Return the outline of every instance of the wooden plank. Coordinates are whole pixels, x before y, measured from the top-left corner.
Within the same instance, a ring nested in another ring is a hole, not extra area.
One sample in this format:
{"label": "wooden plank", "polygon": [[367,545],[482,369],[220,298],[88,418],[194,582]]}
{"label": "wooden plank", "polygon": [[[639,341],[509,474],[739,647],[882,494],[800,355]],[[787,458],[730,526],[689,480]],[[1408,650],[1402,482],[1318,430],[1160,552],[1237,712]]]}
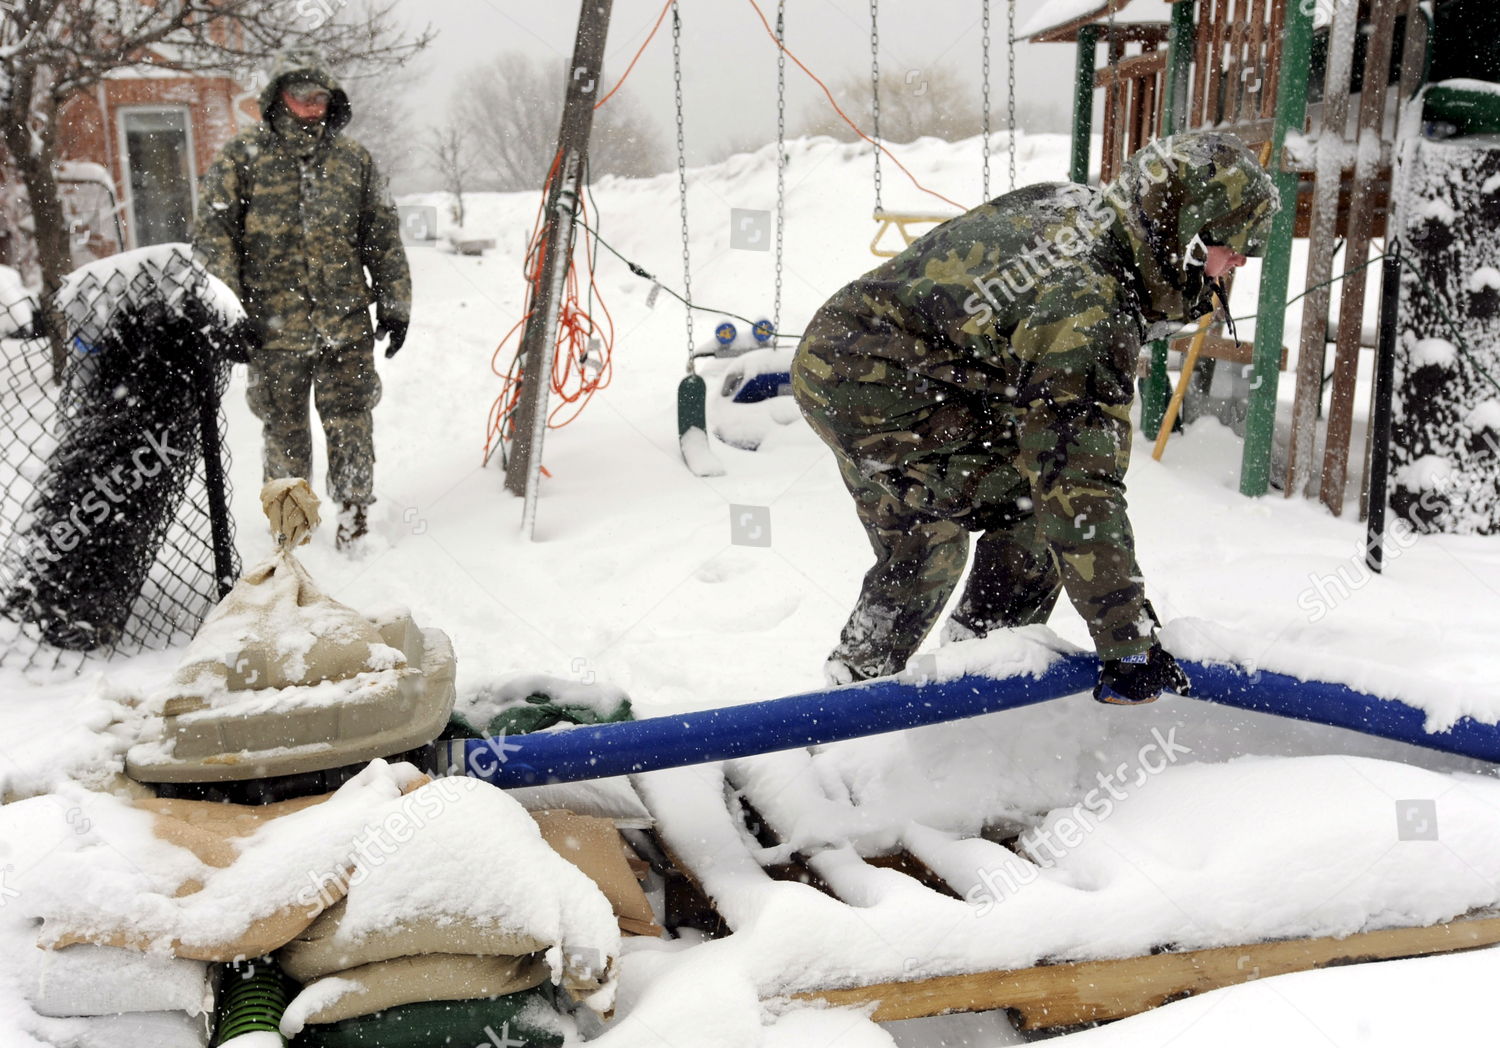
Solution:
{"label": "wooden plank", "polygon": [[1214,14],[1213,37],[1209,56],[1206,125],[1214,126],[1224,123],[1224,72],[1225,54],[1229,29],[1228,18],[1230,0],[1214,0]]}
{"label": "wooden plank", "polygon": [[[1394,131],[1401,127],[1405,110],[1422,79],[1426,49],[1428,44],[1425,19],[1419,13],[1419,0],[1400,0],[1401,13],[1406,16],[1397,104],[1393,107],[1394,125],[1390,130],[1382,128],[1382,137],[1394,140]],[[1362,463],[1360,519],[1368,518],[1374,426],[1366,428],[1366,437]],[[1382,220],[1376,235],[1384,237],[1391,219],[1391,207],[1389,199],[1389,182],[1393,174],[1390,163],[1382,160],[1382,168],[1387,180],[1379,206]],[[1375,383],[1371,383],[1370,419],[1375,417]]]}
{"label": "wooden plank", "polygon": [[859,987],[830,988],[796,994],[795,999],[823,1001],[832,1006],[875,1006],[871,1019],[881,1022],[959,1012],[1014,1009],[1021,1029],[1063,1027],[1127,1017],[1177,999],[1269,976],[1354,963],[1456,952],[1500,944],[1500,917],[1486,916],[1429,926],[1359,933],[1343,938],[1300,939],[1109,960],[1068,963],[1014,970],[982,972]]}
{"label": "wooden plank", "polygon": [[1292,0],[1272,0],[1265,71],[1266,88],[1262,100],[1261,119],[1268,121],[1274,120],[1280,77],[1280,66],[1287,4]]}
{"label": "wooden plank", "polygon": [[1242,106],[1236,122],[1241,125],[1246,121],[1260,118],[1263,114],[1263,105],[1268,79],[1265,36],[1266,0],[1253,0],[1249,23],[1248,54],[1249,68],[1253,75],[1253,82],[1246,86],[1246,98],[1249,107]]}
{"label": "wooden plank", "polygon": [[[1336,517],[1342,514],[1348,473],[1352,418],[1360,352],[1359,337],[1365,306],[1366,262],[1374,220],[1374,185],[1378,172],[1378,149],[1358,149],[1351,195],[1350,224],[1344,255],[1346,274],[1341,291],[1339,329],[1325,442],[1320,499]],[[1374,28],[1367,51],[1363,75],[1357,144],[1380,143],[1397,5],[1392,0],[1376,8]]]}
{"label": "wooden plank", "polygon": [[1209,51],[1209,39],[1212,29],[1212,17],[1207,0],[1203,0],[1197,7],[1195,13],[1198,17],[1198,23],[1195,28],[1194,54],[1191,72],[1191,95],[1188,120],[1185,126],[1190,129],[1204,126],[1206,99],[1206,86]]}
{"label": "wooden plank", "polygon": [[1250,0],[1233,0],[1231,19],[1231,28],[1226,65],[1230,75],[1226,95],[1225,122],[1236,123],[1242,118],[1242,106],[1245,93],[1245,75],[1247,68],[1245,61],[1245,42],[1248,28],[1245,8]]}
{"label": "wooden plank", "polygon": [[1292,497],[1311,472],[1318,418],[1321,412],[1327,321],[1332,290],[1326,283],[1331,277],[1336,228],[1349,95],[1349,86],[1357,27],[1357,4],[1345,3],[1336,8],[1330,34],[1329,57],[1326,69],[1322,128],[1317,139],[1316,168],[1309,235],[1309,256],[1304,287],[1309,288],[1302,313],[1297,374],[1284,485],[1285,497]]}
{"label": "wooden plank", "polygon": [[[1248,365],[1253,362],[1253,342],[1238,342],[1222,336],[1210,334],[1205,337],[1200,356],[1226,362]],[[1170,341],[1169,348],[1174,351],[1186,352],[1195,336],[1190,334],[1176,337]],[[1279,370],[1286,370],[1288,359],[1288,349],[1282,346]]]}
{"label": "wooden plank", "polygon": [[1113,180],[1116,173],[1119,148],[1116,140],[1120,125],[1120,109],[1117,95],[1119,79],[1117,71],[1112,64],[1099,72],[1105,77],[1106,86],[1104,104],[1101,153],[1101,183],[1107,183]]}

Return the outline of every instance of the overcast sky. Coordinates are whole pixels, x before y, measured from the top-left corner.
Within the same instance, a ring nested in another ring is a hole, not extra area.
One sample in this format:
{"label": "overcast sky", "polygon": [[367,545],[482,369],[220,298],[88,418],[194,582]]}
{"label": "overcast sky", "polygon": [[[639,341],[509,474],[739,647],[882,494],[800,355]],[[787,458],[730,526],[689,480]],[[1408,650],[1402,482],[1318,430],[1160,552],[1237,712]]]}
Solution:
{"label": "overcast sky", "polygon": [[[749,0],[682,0],[686,137],[690,162],[720,153],[726,141],[771,140],[775,126],[776,53]],[[419,112],[445,114],[460,74],[501,51],[520,50],[539,57],[569,57],[580,5],[574,0],[406,0],[412,25],[430,22],[439,35],[421,61],[422,75],[414,98]],[[919,83],[925,69],[948,65],[972,81],[977,95],[981,62],[981,0],[881,0],[880,11],[882,82]],[[786,46],[830,83],[853,71],[868,74],[870,55],[870,10],[862,0],[787,0]],[[1074,50],[1071,44],[1019,44],[1016,63],[1018,97],[1053,103],[1065,114],[1071,104]],[[673,125],[670,15],[629,79],[630,87],[650,111],[669,142]],[[606,54],[606,83],[612,85],[650,31],[664,0],[614,0]],[[991,0],[993,127],[1005,127],[1006,0]],[[791,123],[824,97],[799,69],[788,63],[788,118]],[[1016,0],[1016,26],[1021,30],[1044,4],[1076,7],[1080,0]],[[1167,18],[1164,0],[1134,0],[1127,15],[1130,20]],[[774,25],[775,0],[756,0]]]}

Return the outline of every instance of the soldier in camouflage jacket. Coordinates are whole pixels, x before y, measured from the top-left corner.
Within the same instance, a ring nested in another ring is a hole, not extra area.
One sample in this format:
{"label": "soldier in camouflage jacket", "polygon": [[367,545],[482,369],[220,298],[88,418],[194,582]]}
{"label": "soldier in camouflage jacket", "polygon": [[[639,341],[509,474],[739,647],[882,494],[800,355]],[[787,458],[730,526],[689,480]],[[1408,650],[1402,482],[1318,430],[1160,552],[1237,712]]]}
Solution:
{"label": "soldier in camouflage jacket", "polygon": [[[366,533],[366,508],[373,500],[373,410],[382,390],[373,359],[374,338],[390,335],[386,356],[392,356],[404,341],[410,314],[410,278],[395,206],[369,152],[341,133],[353,114],[346,94],[315,53],[294,50],[279,58],[260,97],[262,123],[229,141],[203,179],[193,246],[208,267],[239,296],[249,316],[249,404],[264,426],[264,478],[312,475],[308,395],[312,389],[328,443],[328,490],[341,507],[338,541],[341,547]],[[377,331],[371,332],[369,305],[377,306]]]}
{"label": "soldier in camouflage jacket", "polygon": [[1134,378],[1141,346],[1210,311],[1217,276],[1262,249],[1279,202],[1270,179],[1239,141],[1223,134],[1187,133],[1153,143],[1126,163],[1119,179],[1100,190],[1070,183],[1038,184],[1001,196],[932,230],[899,255],[844,287],[813,317],[791,368],[794,396],[815,432],[831,447],[877,558],[827,667],[833,683],[900,672],[938,617],[968,561],[968,532],[978,532],[970,578],[944,633],[952,640],[1046,620],[1062,589],[1086,622],[1105,669],[1098,696],[1106,701],[1148,701],[1165,689],[1184,691],[1187,681],[1155,639],[1155,621],[1136,562],[1123,480],[1129,458]]}

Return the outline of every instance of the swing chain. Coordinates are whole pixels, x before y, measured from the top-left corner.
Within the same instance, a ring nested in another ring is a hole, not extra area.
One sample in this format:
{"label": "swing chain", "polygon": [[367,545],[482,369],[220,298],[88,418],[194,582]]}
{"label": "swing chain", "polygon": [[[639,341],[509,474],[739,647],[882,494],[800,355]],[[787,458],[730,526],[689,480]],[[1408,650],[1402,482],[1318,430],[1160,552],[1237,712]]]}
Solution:
{"label": "swing chain", "polygon": [[982,0],[982,141],[982,198],[986,201],[990,200],[991,108],[990,94],[991,78],[991,54],[990,50],[991,30],[991,9],[990,0]]}
{"label": "swing chain", "polygon": [[[675,94],[676,141],[681,227],[683,271],[683,298],[688,301],[692,299],[690,260],[684,125],[681,55],[681,22],[678,3],[674,0],[672,7],[673,67]],[[687,366],[689,373],[693,373],[693,354],[695,350],[692,309],[685,308],[688,351]]]}
{"label": "swing chain", "polygon": [[783,286],[783,267],[785,200],[785,172],[787,160],[785,144],[785,0],[778,0],[776,30],[778,46],[777,89],[777,183],[774,299],[772,318],[773,329],[778,333],[781,328],[781,313]]}
{"label": "swing chain", "polygon": [[1016,0],[1007,0],[1007,69],[1008,91],[1008,164],[1009,186],[1013,192],[1016,187],[1016,86],[1015,63],[1015,26]]}
{"label": "swing chain", "polygon": [[874,145],[874,185],[875,211],[882,210],[881,190],[882,186],[880,116],[879,82],[880,80],[878,54],[879,45],[878,24],[878,0],[870,0],[871,24],[872,134]]}

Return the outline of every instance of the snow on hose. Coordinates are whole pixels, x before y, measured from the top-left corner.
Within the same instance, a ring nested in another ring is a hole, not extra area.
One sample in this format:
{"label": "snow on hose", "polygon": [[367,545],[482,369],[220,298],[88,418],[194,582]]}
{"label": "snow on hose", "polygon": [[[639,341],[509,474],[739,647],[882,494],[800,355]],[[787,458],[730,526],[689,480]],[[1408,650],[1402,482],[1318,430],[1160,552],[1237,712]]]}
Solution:
{"label": "snow on hose", "polygon": [[[696,764],[804,747],[955,720],[1030,705],[1091,690],[1099,667],[1094,655],[1062,655],[1039,675],[1002,678],[968,675],[949,680],[918,682],[895,677],[737,706],[520,736],[437,742],[432,766],[438,773],[467,775],[504,787],[575,781]],[[1362,693],[1346,686],[1217,663],[1181,661],[1200,700],[1327,725],[1489,761],[1500,762],[1500,726],[1463,718],[1443,732],[1428,732],[1423,711],[1403,703]]]}

